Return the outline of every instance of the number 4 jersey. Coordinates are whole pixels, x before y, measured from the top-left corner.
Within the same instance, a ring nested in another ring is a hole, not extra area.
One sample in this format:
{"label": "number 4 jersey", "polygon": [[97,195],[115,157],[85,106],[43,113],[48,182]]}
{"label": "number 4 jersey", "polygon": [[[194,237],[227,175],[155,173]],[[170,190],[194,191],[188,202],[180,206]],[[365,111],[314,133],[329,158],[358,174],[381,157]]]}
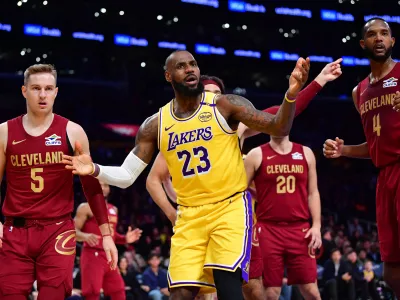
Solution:
{"label": "number 4 jersey", "polygon": [[257,206],[256,210],[257,222],[269,221],[274,222],[285,222],[308,221],[310,216],[308,206],[308,164],[303,149],[303,145],[292,143],[292,150],[287,154],[283,155],[278,153],[273,150],[269,143],[260,146],[262,154],[262,162],[255,175],[254,179],[257,195]]}
{"label": "number 4 jersey", "polygon": [[375,83],[371,84],[368,76],[357,86],[357,104],[361,117],[364,131],[369,149],[370,156],[376,167],[380,168],[398,161],[400,157],[400,113],[393,110],[393,101],[397,91],[400,91],[399,85],[400,73],[400,65],[398,62],[391,71],[383,78]]}
{"label": "number 4 jersey", "polygon": [[174,115],[173,100],[159,110],[159,148],[166,160],[172,179],[173,186],[177,194],[177,204],[185,206],[197,206],[219,202],[239,192],[245,191],[247,187],[247,180],[241,153],[236,132],[231,130],[223,116],[219,112],[215,103],[215,94],[204,92],[198,109],[190,116],[183,119]]}
{"label": "number 4 jersey", "polygon": [[3,215],[11,217],[22,217],[32,219],[40,219],[55,218],[71,214],[73,210],[73,176],[71,171],[65,169],[65,165],[61,163],[63,153],[71,155],[66,130],[68,120],[55,114],[52,124],[44,134],[36,137],[29,135],[25,130],[22,123],[22,116],[18,117],[7,122],[8,128],[8,138],[6,150],[6,175],[7,187],[6,194],[3,206]]}

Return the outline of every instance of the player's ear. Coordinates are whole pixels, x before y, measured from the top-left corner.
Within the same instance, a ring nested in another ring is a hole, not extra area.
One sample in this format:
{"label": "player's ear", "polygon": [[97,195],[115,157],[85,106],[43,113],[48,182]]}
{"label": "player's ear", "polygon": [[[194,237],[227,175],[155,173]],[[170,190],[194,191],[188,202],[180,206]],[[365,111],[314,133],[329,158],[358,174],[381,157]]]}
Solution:
{"label": "player's ear", "polygon": [[25,99],[26,99],[26,96],[27,88],[24,84],[21,88],[22,93]]}
{"label": "player's ear", "polygon": [[165,76],[165,78],[167,82],[171,82],[172,81],[171,74],[171,73],[166,70],[164,74]]}
{"label": "player's ear", "polygon": [[392,37],[392,48],[394,46],[395,42],[395,37]]}
{"label": "player's ear", "polygon": [[58,92],[58,87],[56,87],[55,90],[55,98],[57,96]]}
{"label": "player's ear", "polygon": [[363,39],[361,40],[359,41],[361,42],[359,42],[362,49],[365,49],[365,43]]}

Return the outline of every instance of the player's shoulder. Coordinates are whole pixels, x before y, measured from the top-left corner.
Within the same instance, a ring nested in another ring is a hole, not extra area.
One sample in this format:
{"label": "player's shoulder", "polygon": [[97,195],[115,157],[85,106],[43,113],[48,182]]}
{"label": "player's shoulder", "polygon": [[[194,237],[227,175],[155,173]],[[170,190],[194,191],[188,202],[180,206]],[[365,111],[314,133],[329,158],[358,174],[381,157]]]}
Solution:
{"label": "player's shoulder", "polygon": [[67,126],[67,130],[68,134],[81,134],[85,132],[82,126],[72,121],[68,120]]}
{"label": "player's shoulder", "polygon": [[315,157],[314,153],[310,147],[302,145],[303,151],[306,158],[307,162],[315,161]]}
{"label": "player's shoulder", "polygon": [[158,134],[158,129],[159,113],[156,113],[151,116],[145,119],[145,120],[140,127],[138,134],[141,137],[145,136],[149,136],[156,137]]}
{"label": "player's shoulder", "polygon": [[252,163],[256,163],[262,161],[262,151],[261,146],[259,146],[254,148],[249,151],[245,158],[245,162],[246,164],[250,162]]}
{"label": "player's shoulder", "polygon": [[8,122],[5,122],[0,124],[0,143],[4,145],[4,150],[7,143],[8,135]]}
{"label": "player's shoulder", "polygon": [[3,136],[4,133],[7,133],[8,129],[8,122],[6,121],[7,122],[0,123],[0,136]]}
{"label": "player's shoulder", "polygon": [[247,155],[247,156],[251,156],[249,157],[260,155],[262,152],[262,146],[257,146],[259,147],[256,147],[252,149],[251,149]]}

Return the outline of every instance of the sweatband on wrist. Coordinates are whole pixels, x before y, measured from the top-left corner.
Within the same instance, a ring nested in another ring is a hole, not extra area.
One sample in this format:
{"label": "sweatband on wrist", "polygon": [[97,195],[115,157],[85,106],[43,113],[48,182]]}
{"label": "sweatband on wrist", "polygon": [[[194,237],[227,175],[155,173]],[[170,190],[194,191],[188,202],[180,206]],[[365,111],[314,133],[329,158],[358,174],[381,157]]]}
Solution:
{"label": "sweatband on wrist", "polygon": [[95,178],[91,176],[80,176],[80,180],[82,185],[83,191],[95,218],[99,226],[103,224],[108,223],[108,212],[106,204],[99,181]]}

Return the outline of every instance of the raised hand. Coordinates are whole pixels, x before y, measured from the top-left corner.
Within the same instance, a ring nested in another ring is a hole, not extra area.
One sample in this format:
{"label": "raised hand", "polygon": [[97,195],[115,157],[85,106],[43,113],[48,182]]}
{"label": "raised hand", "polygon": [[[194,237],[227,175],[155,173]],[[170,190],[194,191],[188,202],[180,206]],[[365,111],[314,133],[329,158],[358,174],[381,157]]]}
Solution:
{"label": "raised hand", "polygon": [[338,78],[342,73],[341,67],[340,63],[344,60],[340,58],[335,61],[330,63],[325,66],[315,80],[316,81],[322,86],[323,86],[328,82],[332,81]]}
{"label": "raised hand", "polygon": [[308,57],[306,60],[303,58],[299,58],[294,69],[291,74],[289,81],[288,97],[291,98],[295,98],[297,95],[301,90],[305,83],[307,82],[310,69],[310,60]]}
{"label": "raised hand", "polygon": [[91,155],[85,154],[79,141],[76,141],[75,146],[75,152],[79,155],[73,156],[69,156],[64,154],[63,157],[62,163],[66,164],[65,168],[72,171],[73,174],[82,175],[88,175],[92,173],[93,173],[93,164],[90,156]]}
{"label": "raised hand", "polygon": [[132,227],[129,226],[128,231],[125,236],[126,240],[126,241],[128,244],[133,243],[140,239],[142,232],[143,231],[138,228],[137,228],[133,230],[132,231]]}
{"label": "raised hand", "polygon": [[343,140],[336,137],[336,139],[335,140],[327,139],[324,144],[323,147],[323,153],[325,157],[330,158],[337,158],[341,156],[342,154],[344,142]]}

